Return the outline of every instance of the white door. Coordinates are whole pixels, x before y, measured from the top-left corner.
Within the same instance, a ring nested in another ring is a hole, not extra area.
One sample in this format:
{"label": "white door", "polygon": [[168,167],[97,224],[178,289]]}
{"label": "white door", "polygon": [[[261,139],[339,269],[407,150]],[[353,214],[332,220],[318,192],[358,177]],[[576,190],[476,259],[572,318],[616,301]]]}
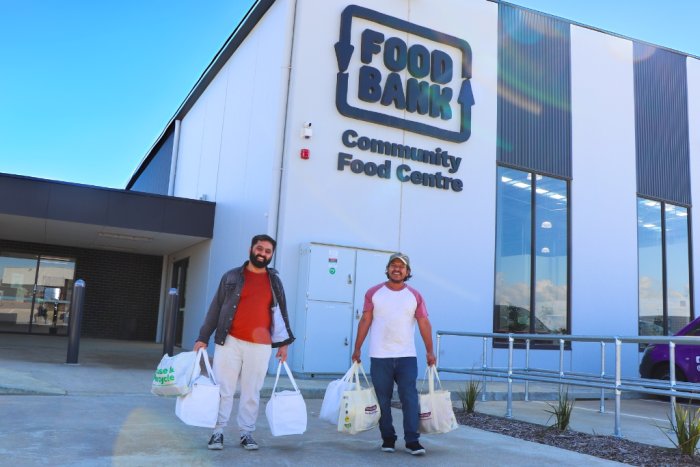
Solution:
{"label": "white door", "polygon": [[307,301],[306,318],[306,327],[303,364],[303,373],[345,373],[350,366],[351,348],[351,335],[352,303],[347,303],[312,301]]}
{"label": "white door", "polygon": [[326,245],[312,244],[310,249],[307,300],[316,300],[351,303],[353,299],[355,262],[355,251],[352,249]]}

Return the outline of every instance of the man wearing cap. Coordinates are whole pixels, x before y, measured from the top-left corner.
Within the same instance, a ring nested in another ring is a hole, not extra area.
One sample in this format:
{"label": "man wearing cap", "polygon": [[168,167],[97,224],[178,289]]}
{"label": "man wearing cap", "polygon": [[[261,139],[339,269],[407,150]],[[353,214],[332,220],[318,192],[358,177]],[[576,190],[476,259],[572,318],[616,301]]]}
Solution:
{"label": "man wearing cap", "polygon": [[414,341],[415,325],[417,324],[426,349],[427,365],[434,365],[436,360],[433,350],[432,330],[423,298],[419,292],[405,283],[411,276],[410,260],[406,254],[394,253],[389,259],[386,269],[387,281],[372,287],[366,292],[362,317],[358,325],[357,336],[352,360],[360,362],[361,347],[370,329],[369,352],[371,363],[370,372],[381,410],[379,426],[383,442],[381,449],[385,452],[394,452],[397,437],[393,426],[391,412],[391,400],[395,381],[402,406],[404,436],[406,451],[414,455],[425,455],[425,450],[418,441],[419,403],[416,386],[417,372],[417,355]]}

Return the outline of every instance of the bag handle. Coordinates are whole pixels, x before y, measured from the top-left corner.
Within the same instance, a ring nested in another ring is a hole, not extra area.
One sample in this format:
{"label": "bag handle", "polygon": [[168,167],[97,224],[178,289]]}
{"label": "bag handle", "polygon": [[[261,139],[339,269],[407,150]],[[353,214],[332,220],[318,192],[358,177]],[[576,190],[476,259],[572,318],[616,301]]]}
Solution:
{"label": "bag handle", "polygon": [[200,348],[197,353],[195,360],[191,378],[190,381],[190,386],[196,378],[200,376],[201,372],[200,360],[203,359],[204,361],[206,370],[210,379],[212,380],[214,384],[217,384],[212,368],[211,368],[207,352],[206,352],[205,348]]}
{"label": "bag handle", "polygon": [[353,362],[353,365],[351,369],[353,373],[353,380],[355,383],[356,389],[357,391],[361,390],[361,383],[359,377],[359,372],[361,372],[364,377],[367,387],[371,387],[363,367],[360,362]]}
{"label": "bag handle", "polygon": [[354,365],[354,361],[353,364],[348,370],[340,379],[341,381],[346,382],[353,383]]}
{"label": "bag handle", "polygon": [[287,361],[281,362],[281,360],[278,364],[275,382],[272,391],[273,394],[276,390],[280,374],[280,371],[283,365],[288,376],[296,392],[300,392],[299,391],[298,387],[286,362]]}
{"label": "bag handle", "polygon": [[428,380],[428,388],[429,394],[435,393],[435,387],[434,380],[437,380],[438,384],[440,390],[442,390],[442,386],[438,374],[437,370],[435,365],[431,365],[426,367],[425,377],[421,386],[421,393],[423,390],[424,385],[426,380]]}
{"label": "bag handle", "polygon": [[[191,386],[192,382],[194,379],[194,374],[196,365],[195,364],[197,360],[195,351],[190,352],[195,354],[194,362],[187,372],[186,376],[187,386]],[[165,353],[164,358],[168,356],[169,355]],[[181,355],[183,354],[179,354],[177,355]]]}

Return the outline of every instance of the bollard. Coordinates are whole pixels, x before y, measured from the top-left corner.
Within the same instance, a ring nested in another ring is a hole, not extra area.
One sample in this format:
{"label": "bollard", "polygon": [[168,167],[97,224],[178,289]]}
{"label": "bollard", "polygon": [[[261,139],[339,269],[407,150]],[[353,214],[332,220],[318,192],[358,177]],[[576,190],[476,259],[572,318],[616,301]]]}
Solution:
{"label": "bollard", "polygon": [[170,288],[168,294],[165,311],[164,329],[163,348],[163,353],[168,355],[173,356],[176,327],[176,319],[179,302],[178,288]]}
{"label": "bollard", "polygon": [[487,381],[485,373],[487,366],[488,342],[488,338],[484,336],[483,340],[482,361],[482,401],[487,401],[487,389],[486,387]]}
{"label": "bollard", "polygon": [[621,378],[621,355],[622,341],[616,336],[615,341],[615,407],[614,436],[621,438],[622,437],[621,428],[621,396],[622,392],[620,388],[622,383]]}
{"label": "bollard", "polygon": [[508,367],[507,372],[508,376],[507,383],[507,404],[505,418],[510,420],[512,417],[512,406],[513,400],[512,393],[513,377],[512,379],[513,371],[513,357],[514,339],[512,334],[508,334]]}
{"label": "bollard", "polygon": [[67,357],[66,364],[78,364],[80,333],[83,309],[85,289],[85,283],[81,278],[74,283],[73,293],[71,301],[68,331],[69,336],[68,343]]}

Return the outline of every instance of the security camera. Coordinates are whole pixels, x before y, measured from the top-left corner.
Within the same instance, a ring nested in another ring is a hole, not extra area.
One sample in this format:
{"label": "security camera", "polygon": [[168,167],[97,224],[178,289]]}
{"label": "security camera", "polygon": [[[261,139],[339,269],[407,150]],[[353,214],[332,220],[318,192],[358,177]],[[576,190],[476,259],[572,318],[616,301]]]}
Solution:
{"label": "security camera", "polygon": [[302,135],[305,139],[310,139],[313,133],[311,126],[312,128],[312,123],[310,122],[306,122],[303,124]]}

